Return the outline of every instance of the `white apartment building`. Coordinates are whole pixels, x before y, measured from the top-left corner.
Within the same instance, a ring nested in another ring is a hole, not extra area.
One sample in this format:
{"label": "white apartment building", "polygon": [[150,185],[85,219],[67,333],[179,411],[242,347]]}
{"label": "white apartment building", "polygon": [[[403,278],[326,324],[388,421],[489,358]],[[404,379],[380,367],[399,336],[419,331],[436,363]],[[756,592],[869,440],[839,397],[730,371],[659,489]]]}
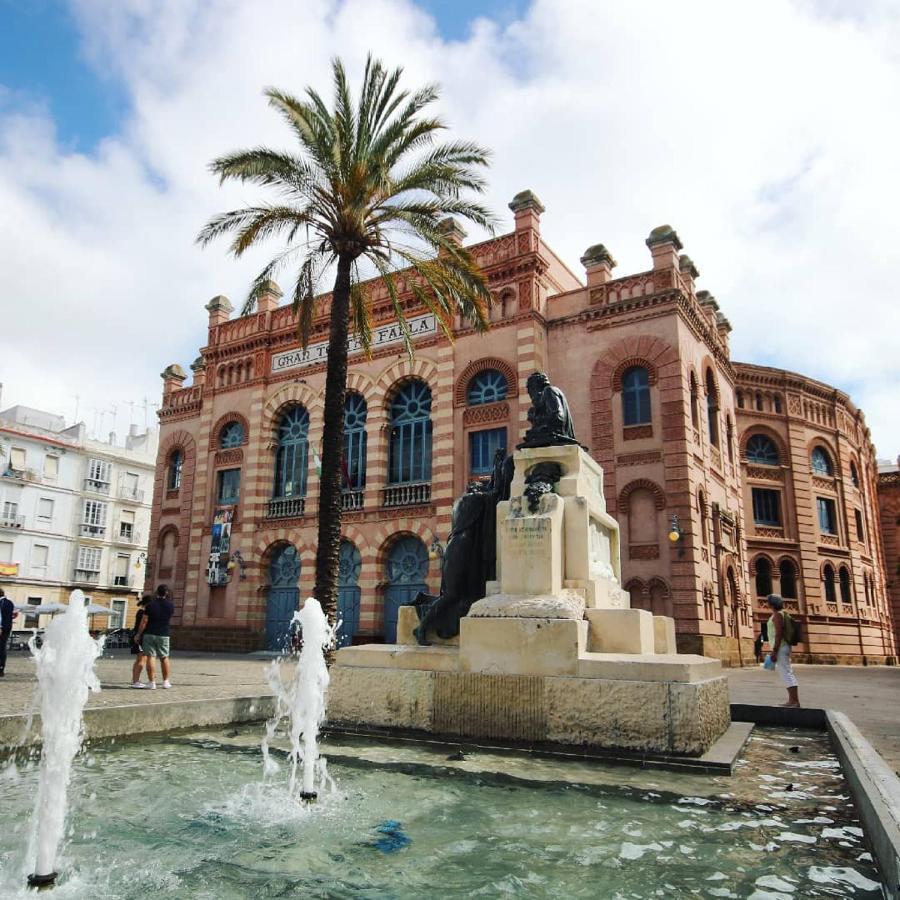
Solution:
{"label": "white apartment building", "polygon": [[[67,601],[71,589],[80,588],[95,602],[114,612],[107,623],[102,616],[95,619],[96,628],[124,626],[133,620],[135,603],[143,589],[158,436],[156,429],[139,434],[133,425],[123,447],[116,445],[114,434],[107,443],[86,438],[84,423],[66,428],[63,417],[19,405],[0,412],[0,584],[17,606]],[[37,616],[16,623],[19,628],[37,625]]]}

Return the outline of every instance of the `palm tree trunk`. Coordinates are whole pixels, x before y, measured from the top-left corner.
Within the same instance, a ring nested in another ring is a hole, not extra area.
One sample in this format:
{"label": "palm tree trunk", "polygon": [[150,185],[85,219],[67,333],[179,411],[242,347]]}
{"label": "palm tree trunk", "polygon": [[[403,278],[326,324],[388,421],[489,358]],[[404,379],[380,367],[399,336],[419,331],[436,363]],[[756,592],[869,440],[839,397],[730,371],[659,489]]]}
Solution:
{"label": "palm tree trunk", "polygon": [[316,561],[315,595],[332,624],[337,614],[338,573],[342,509],[342,461],[344,436],[344,412],[348,364],[348,342],[351,256],[340,256],[332,295],[324,407],[324,419],[318,521],[318,535]]}

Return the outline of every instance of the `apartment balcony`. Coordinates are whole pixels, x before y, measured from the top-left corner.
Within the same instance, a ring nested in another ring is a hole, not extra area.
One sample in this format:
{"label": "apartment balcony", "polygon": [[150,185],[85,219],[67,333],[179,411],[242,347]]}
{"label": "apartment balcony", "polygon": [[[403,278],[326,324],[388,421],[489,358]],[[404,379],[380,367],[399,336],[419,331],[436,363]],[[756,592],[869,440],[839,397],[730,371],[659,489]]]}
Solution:
{"label": "apartment balcony", "polygon": [[104,539],[106,532],[106,526],[102,525],[83,524],[80,525],[80,536],[100,540]]}
{"label": "apartment balcony", "polygon": [[100,583],[100,572],[98,571],[75,568],[74,577],[75,582],[90,584],[95,585]]}
{"label": "apartment balcony", "polygon": [[266,518],[271,519],[295,518],[304,515],[306,497],[289,497],[287,498],[272,498],[268,502]]}
{"label": "apartment balcony", "polygon": [[112,580],[115,587],[133,587],[134,583],[134,577],[130,575],[115,575]]}
{"label": "apartment balcony", "polygon": [[431,482],[425,482],[388,486],[383,490],[383,507],[398,507],[419,505],[429,503],[431,499]]}
{"label": "apartment balcony", "polygon": [[355,511],[363,509],[364,501],[364,492],[361,490],[344,490],[342,493],[342,509],[345,511]]}
{"label": "apartment balcony", "polygon": [[2,515],[0,518],[0,528],[15,529],[20,529],[24,528],[25,518],[23,515]]}
{"label": "apartment balcony", "polygon": [[35,482],[39,480],[38,473],[32,469],[17,469],[9,466],[2,473],[2,477],[17,482]]}
{"label": "apartment balcony", "polygon": [[125,501],[139,504],[144,502],[145,491],[139,489],[130,487],[120,483],[118,490],[118,497]]}
{"label": "apartment balcony", "polygon": [[110,492],[110,483],[94,479],[86,478],[83,483],[84,490],[100,494],[108,495]]}

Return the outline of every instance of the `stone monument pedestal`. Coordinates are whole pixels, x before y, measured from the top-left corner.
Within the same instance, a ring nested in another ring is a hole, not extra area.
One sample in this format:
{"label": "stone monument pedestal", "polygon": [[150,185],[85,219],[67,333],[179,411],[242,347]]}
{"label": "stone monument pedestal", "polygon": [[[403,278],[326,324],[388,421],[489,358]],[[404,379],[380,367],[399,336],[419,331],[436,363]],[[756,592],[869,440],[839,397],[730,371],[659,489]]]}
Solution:
{"label": "stone monument pedestal", "polygon": [[[494,739],[670,754],[701,755],[730,725],[727,683],[718,660],[676,653],[674,620],[630,607],[629,596],[621,587],[618,524],[605,510],[602,468],[578,445],[518,450],[510,500],[497,504],[497,579],[461,621],[459,638],[424,647],[415,644],[416,609],[400,608],[397,644],[347,647],[338,651],[328,691],[328,722],[419,731],[451,738]],[[561,473],[555,482],[534,487],[537,472]]]}

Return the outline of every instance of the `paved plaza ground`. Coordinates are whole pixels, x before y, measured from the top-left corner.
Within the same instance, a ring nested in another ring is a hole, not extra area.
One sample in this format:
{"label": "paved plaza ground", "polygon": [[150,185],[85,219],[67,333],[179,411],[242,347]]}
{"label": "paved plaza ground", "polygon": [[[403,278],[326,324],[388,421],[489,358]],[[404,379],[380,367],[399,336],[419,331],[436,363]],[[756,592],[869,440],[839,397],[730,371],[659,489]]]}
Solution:
{"label": "paved plaza ground", "polygon": [[[268,661],[237,655],[182,652],[173,657],[173,690],[137,691],[129,687],[132,658],[126,651],[112,651],[97,664],[103,690],[89,699],[89,706],[115,706],[132,703],[149,704],[175,700],[224,699],[270,694],[263,674]],[[835,709],[848,715],[894,770],[900,772],[900,667],[798,666],[795,670],[800,683],[800,697],[804,706]],[[777,675],[757,667],[727,670],[732,703],[761,705],[779,705],[787,698]],[[33,666],[24,652],[10,652],[6,678],[0,680],[0,715],[22,714],[28,706],[34,690]]]}

